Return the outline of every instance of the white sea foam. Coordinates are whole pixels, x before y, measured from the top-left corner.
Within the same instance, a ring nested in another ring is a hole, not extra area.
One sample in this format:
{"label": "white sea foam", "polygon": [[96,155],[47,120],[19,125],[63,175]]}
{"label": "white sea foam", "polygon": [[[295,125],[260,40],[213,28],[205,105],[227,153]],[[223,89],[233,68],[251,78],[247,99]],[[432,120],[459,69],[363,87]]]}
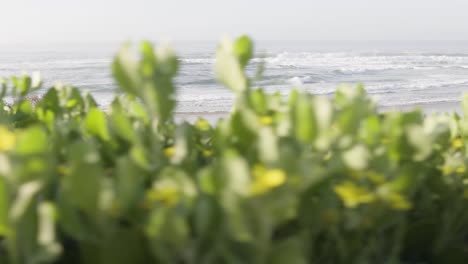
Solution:
{"label": "white sea foam", "polygon": [[181,59],[182,63],[193,64],[212,64],[216,61],[215,60],[214,58],[209,58],[204,57],[200,58],[183,58]]}
{"label": "white sea foam", "polygon": [[[256,57],[247,69],[249,76],[255,76],[255,66],[264,61],[266,69],[263,78],[254,82],[254,86],[261,86],[268,94],[277,91],[286,96],[293,87],[320,95],[332,95],[339,84],[346,83],[354,84],[363,82],[369,94],[380,97],[381,104],[390,106],[437,102],[454,102],[460,98],[463,91],[468,91],[468,54],[456,50],[449,53],[439,52],[408,52],[403,50],[399,52],[377,52],[372,50],[363,52],[324,52],[295,50],[286,48],[284,52],[271,53],[264,57]],[[45,79],[45,88],[57,80],[91,91],[102,106],[108,105],[116,89],[109,66],[113,60],[110,56],[84,52],[74,53],[54,52],[38,52],[25,53],[8,53],[0,54],[0,76],[20,75],[22,70],[29,72],[40,70]],[[208,50],[201,50],[192,54],[181,57],[181,71],[175,81],[178,88],[177,97],[178,104],[177,110],[181,112],[211,112],[228,111],[231,107],[234,96],[230,90],[216,83],[213,71],[214,58]]]}
{"label": "white sea foam", "polygon": [[299,77],[298,75],[287,80],[288,83],[294,86],[301,86],[306,82],[312,79],[311,78],[310,76]]}
{"label": "white sea foam", "polygon": [[253,62],[264,62],[269,66],[273,68],[282,67],[302,68],[315,67],[323,67],[336,70],[337,72],[348,73],[362,73],[368,71],[401,70],[410,70],[427,69],[441,67],[445,67],[466,66],[468,62],[468,56],[428,55],[411,54],[407,55],[400,54],[392,55],[361,55],[353,53],[318,53],[300,52],[296,53],[284,52],[275,55],[263,58],[256,58]]}

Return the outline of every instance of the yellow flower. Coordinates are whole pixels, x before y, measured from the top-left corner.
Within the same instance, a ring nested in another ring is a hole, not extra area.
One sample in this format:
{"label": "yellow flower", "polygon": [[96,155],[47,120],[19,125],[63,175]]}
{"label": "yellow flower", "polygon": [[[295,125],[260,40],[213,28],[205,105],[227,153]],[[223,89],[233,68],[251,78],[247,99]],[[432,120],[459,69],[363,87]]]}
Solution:
{"label": "yellow flower", "polygon": [[260,123],[263,125],[267,126],[272,124],[273,122],[273,118],[270,116],[263,116],[261,117],[260,118]]}
{"label": "yellow flower", "polygon": [[375,199],[375,195],[371,192],[365,188],[358,186],[351,182],[348,181],[338,185],[334,188],[335,193],[340,197],[346,207],[354,208],[361,204],[372,203]]}
{"label": "yellow flower", "polygon": [[281,185],[286,181],[286,175],[284,171],[280,169],[266,169],[261,166],[256,166],[254,169],[254,181],[252,187],[252,193],[257,195],[265,193],[272,189]]}
{"label": "yellow flower", "polygon": [[16,143],[16,136],[13,132],[9,131],[6,127],[2,126],[0,126],[0,152],[4,151],[8,151],[14,148],[14,147]]}
{"label": "yellow flower", "polygon": [[196,128],[202,131],[208,131],[211,127],[209,123],[204,119],[198,119],[196,123],[195,124]]}
{"label": "yellow flower", "polygon": [[175,148],[173,147],[168,147],[164,149],[164,155],[169,158],[173,157],[175,153]]}
{"label": "yellow flower", "polygon": [[457,138],[453,140],[452,143],[452,147],[456,149],[462,148],[464,146],[464,142],[459,138]]}

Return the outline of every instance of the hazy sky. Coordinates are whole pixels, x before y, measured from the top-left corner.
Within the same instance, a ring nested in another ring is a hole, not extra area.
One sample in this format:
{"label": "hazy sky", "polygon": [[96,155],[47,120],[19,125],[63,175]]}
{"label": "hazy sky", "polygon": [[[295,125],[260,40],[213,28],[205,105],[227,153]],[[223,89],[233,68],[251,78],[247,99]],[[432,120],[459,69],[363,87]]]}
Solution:
{"label": "hazy sky", "polygon": [[217,40],[223,34],[235,35],[246,33],[259,40],[354,40],[358,39],[375,40],[468,40],[468,0],[298,0],[140,0],[0,0],[0,43],[47,42],[58,42],[119,41],[144,38],[148,39],[191,40]]}

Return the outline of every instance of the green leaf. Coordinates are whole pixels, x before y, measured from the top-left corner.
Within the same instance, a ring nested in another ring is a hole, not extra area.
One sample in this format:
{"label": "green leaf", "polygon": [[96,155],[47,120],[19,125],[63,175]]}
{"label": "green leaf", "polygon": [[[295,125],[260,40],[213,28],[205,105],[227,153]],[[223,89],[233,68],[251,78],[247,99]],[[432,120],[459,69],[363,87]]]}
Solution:
{"label": "green leaf", "polygon": [[313,101],[313,107],[315,115],[314,120],[316,122],[317,130],[317,134],[316,145],[318,149],[325,150],[328,148],[333,138],[333,134],[331,131],[331,126],[333,114],[333,108],[328,99],[320,97],[315,97]]}
{"label": "green leaf", "polygon": [[371,116],[365,120],[364,121],[363,125],[359,133],[368,145],[374,145],[378,144],[380,139],[381,134],[381,124],[379,119],[375,116]]}
{"label": "green leaf", "polygon": [[223,159],[224,172],[225,176],[225,190],[232,193],[242,196],[249,194],[250,182],[250,174],[247,162],[244,158],[240,156],[233,151],[227,151]]}
{"label": "green leaf", "polygon": [[138,59],[132,54],[129,46],[124,47],[114,61],[113,68],[114,75],[122,90],[130,94],[137,96],[142,102],[151,117],[155,127],[157,127],[164,123],[172,117],[172,112],[175,105],[175,88],[172,80],[178,69],[178,60],[173,51],[169,46],[160,46],[155,50],[150,42],[143,42],[140,47],[140,58]]}
{"label": "green leaf", "polygon": [[153,47],[153,46],[150,42],[146,41],[143,41],[140,46],[140,50],[142,55],[140,65],[140,69],[141,73],[144,78],[152,78],[155,73],[157,65],[157,61]]}
{"label": "green leaf", "polygon": [[129,158],[124,157],[117,159],[117,187],[117,197],[120,202],[121,206],[124,210],[131,210],[133,205],[134,207],[137,200],[141,195],[144,191],[144,176],[142,170],[138,167],[129,159]]}
{"label": "green leaf", "polygon": [[49,149],[49,140],[46,133],[42,127],[34,126],[20,132],[17,140],[16,151],[18,154],[23,155],[42,153]]}
{"label": "green leaf", "polygon": [[61,244],[57,241],[55,227],[56,229],[56,210],[54,204],[50,202],[41,202],[38,206],[38,233],[37,237],[38,243],[43,249],[43,253],[41,257],[44,261],[52,261],[59,256],[62,252],[62,248]]}
{"label": "green leaf", "polygon": [[270,255],[269,258],[268,263],[277,264],[289,263],[292,264],[304,264],[308,263],[305,257],[304,253],[302,249],[303,245],[300,239],[296,238],[292,238],[285,241],[280,241],[276,242],[270,251]]}
{"label": "green leaf", "polygon": [[4,99],[2,98],[6,95],[8,86],[8,81],[7,79],[3,77],[4,78],[0,78],[0,85],[1,89],[0,94],[0,99]]}
{"label": "green leaf", "polygon": [[190,151],[189,146],[191,132],[190,128],[186,123],[180,126],[179,126],[176,132],[175,139],[174,149],[174,153],[170,158],[173,163],[178,164],[182,162],[188,155]]}
{"label": "green leaf", "polygon": [[42,97],[40,102],[39,102],[38,106],[44,109],[49,109],[54,113],[59,113],[60,111],[60,102],[57,89],[52,88],[47,91]]}
{"label": "green leaf", "polygon": [[99,255],[99,259],[96,263],[111,263],[116,264],[139,263],[147,263],[149,259],[145,241],[146,241],[138,230],[128,229],[119,229],[107,235],[107,237],[101,242],[100,247],[101,250]]}
{"label": "green leaf", "polygon": [[114,59],[112,66],[112,70],[114,77],[118,84],[120,89],[129,94],[139,95],[138,87],[140,83],[140,79],[138,75],[137,63],[133,55],[129,44],[122,47],[118,54]]}
{"label": "green leaf", "polygon": [[297,97],[296,104],[294,108],[294,118],[295,134],[297,138],[303,142],[311,142],[315,137],[317,133],[315,122],[315,116],[313,112],[312,103],[310,97],[306,95],[307,96],[301,96]]}
{"label": "green leaf", "polygon": [[86,107],[86,110],[89,111],[89,109],[94,108],[99,106],[93,97],[90,93],[86,93],[83,99],[84,103]]}
{"label": "green leaf", "polygon": [[235,41],[234,46],[234,51],[237,56],[237,57],[242,68],[245,68],[249,61],[253,56],[253,44],[250,38],[244,35],[240,37]]}
{"label": "green leaf", "polygon": [[129,154],[130,154],[131,159],[138,165],[142,168],[147,169],[151,168],[152,166],[149,161],[148,156],[146,149],[142,145],[138,144],[135,144],[131,149]]}
{"label": "green leaf", "polygon": [[370,154],[367,148],[363,145],[357,145],[344,152],[342,156],[345,163],[348,167],[354,170],[361,170],[365,169],[368,165],[370,157]]}
{"label": "green leaf", "polygon": [[156,49],[156,55],[158,64],[157,65],[159,71],[165,76],[169,78],[171,78],[177,74],[179,66],[179,61],[173,50],[171,46],[167,44],[162,44],[164,45],[159,45]]}
{"label": "green leaf", "polygon": [[275,134],[274,133],[272,128],[268,127],[264,127],[260,129],[259,134],[259,139],[258,143],[259,151],[259,158],[265,163],[271,163],[277,161],[279,157],[279,153],[278,140]]}
{"label": "green leaf", "polygon": [[109,116],[111,122],[110,123],[111,126],[113,131],[121,138],[126,140],[129,142],[135,142],[137,138],[135,131],[129,118],[128,115],[125,114],[121,108],[113,108],[111,113]]}
{"label": "green leaf", "polygon": [[433,143],[429,136],[425,132],[422,126],[418,125],[410,125],[406,127],[406,134],[408,138],[409,143],[416,149],[415,153],[413,156],[414,160],[421,161],[427,158],[431,154],[432,150]]}
{"label": "green leaf", "polygon": [[4,178],[0,178],[0,236],[7,236],[9,232],[9,224],[8,213],[10,202],[8,190],[8,187],[6,183]]}
{"label": "green leaf", "polygon": [[220,213],[216,201],[207,197],[202,196],[197,202],[195,209],[194,222],[196,235],[199,237],[209,237],[215,233],[218,225]]}
{"label": "green leaf", "polygon": [[[248,81],[246,76],[243,70],[243,66],[238,55],[235,51],[234,45],[230,39],[224,39],[218,48],[216,55],[216,61],[215,68],[217,77],[220,82],[224,85],[232,90],[237,93],[241,93],[248,88]],[[245,58],[249,57],[246,54]]]}
{"label": "green leaf", "polygon": [[20,94],[24,96],[24,95],[28,94],[31,89],[32,81],[30,77],[25,75],[19,79],[19,83],[18,89],[19,87]]}
{"label": "green leaf", "polygon": [[249,94],[250,103],[257,113],[262,114],[266,114],[267,108],[267,99],[265,94],[263,90],[261,89],[257,89],[255,90],[254,90],[250,93]]}
{"label": "green leaf", "polygon": [[44,110],[43,108],[39,108],[36,110],[37,116],[37,118],[46,125],[49,130],[52,130],[56,120],[55,119],[55,112],[54,112],[50,110]]}
{"label": "green leaf", "polygon": [[70,157],[69,172],[62,182],[62,186],[65,197],[69,200],[71,204],[91,214],[95,214],[97,207],[97,203],[100,187],[101,179],[104,175],[104,172],[100,164],[100,159],[99,154],[90,143],[86,143],[80,142],[70,146]]}
{"label": "green leaf", "polygon": [[468,93],[464,93],[462,101],[462,109],[464,118],[461,121],[461,128],[465,136],[468,136]]}
{"label": "green leaf", "polygon": [[97,108],[91,108],[87,115],[85,122],[87,131],[91,134],[105,141],[109,140],[110,138],[107,125],[106,117],[104,113]]}
{"label": "green leaf", "polygon": [[199,171],[197,175],[197,179],[199,187],[203,193],[211,195],[214,194],[219,191],[222,191],[221,187],[222,188],[220,179],[213,174],[213,169],[210,167],[203,169]]}
{"label": "green leaf", "polygon": [[18,194],[10,209],[9,215],[12,220],[17,221],[24,215],[35,195],[40,191],[43,186],[40,181],[33,181],[22,184],[19,188]]}

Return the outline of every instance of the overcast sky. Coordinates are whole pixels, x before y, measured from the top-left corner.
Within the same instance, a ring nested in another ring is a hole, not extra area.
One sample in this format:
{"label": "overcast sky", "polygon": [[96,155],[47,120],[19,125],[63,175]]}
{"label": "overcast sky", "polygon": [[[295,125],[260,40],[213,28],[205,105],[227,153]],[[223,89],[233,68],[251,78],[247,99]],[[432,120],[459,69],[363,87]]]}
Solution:
{"label": "overcast sky", "polygon": [[0,0],[0,44],[18,43],[75,42],[98,42],[146,39],[191,40],[217,40],[223,34],[235,35],[246,33],[259,40],[435,40],[468,40],[468,0],[298,0],[117,0]]}

